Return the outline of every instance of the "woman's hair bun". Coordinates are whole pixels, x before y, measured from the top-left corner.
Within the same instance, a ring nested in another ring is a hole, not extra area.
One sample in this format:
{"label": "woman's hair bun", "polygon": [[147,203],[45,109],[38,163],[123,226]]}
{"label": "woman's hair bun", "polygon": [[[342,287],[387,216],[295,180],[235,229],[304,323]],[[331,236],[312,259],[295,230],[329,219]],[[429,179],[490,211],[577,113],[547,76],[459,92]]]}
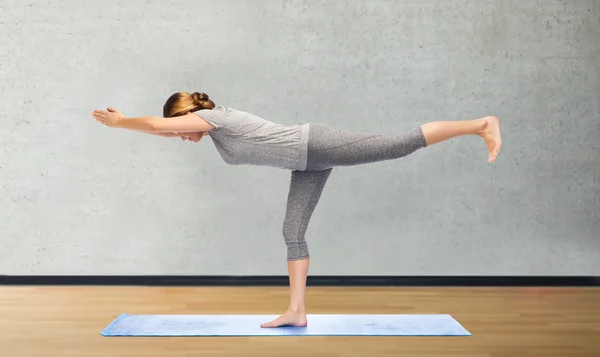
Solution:
{"label": "woman's hair bun", "polygon": [[213,109],[215,106],[215,104],[209,97],[206,93],[195,92],[191,94],[191,97],[193,101],[193,105],[197,108],[202,109]]}
{"label": "woman's hair bun", "polygon": [[194,92],[193,94],[192,92],[192,99],[193,99],[195,103],[199,104],[199,102],[209,101],[209,96],[205,93]]}

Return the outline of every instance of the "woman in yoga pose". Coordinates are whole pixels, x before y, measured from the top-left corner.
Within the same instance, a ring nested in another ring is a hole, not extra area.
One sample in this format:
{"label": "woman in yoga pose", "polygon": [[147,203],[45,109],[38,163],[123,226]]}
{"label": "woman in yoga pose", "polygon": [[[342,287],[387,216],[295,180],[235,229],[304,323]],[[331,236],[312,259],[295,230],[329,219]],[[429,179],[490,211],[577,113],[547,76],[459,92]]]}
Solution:
{"label": "woman in yoga pose", "polygon": [[425,147],[463,135],[476,135],[482,138],[488,150],[488,162],[494,162],[502,145],[498,119],[492,115],[473,120],[429,122],[404,133],[394,134],[383,134],[340,131],[320,124],[280,125],[245,112],[226,107],[219,107],[204,93],[178,92],[169,97],[163,108],[163,118],[151,116],[126,118],[117,109],[95,110],[92,116],[100,123],[109,127],[127,129],[167,137],[175,137],[198,143],[206,134],[210,136],[223,160],[232,165],[258,165],[275,167],[291,171],[291,180],[282,232],[287,249],[288,270],[290,285],[290,301],[287,311],[273,321],[263,323],[261,327],[303,326],[307,324],[305,301],[306,283],[309,265],[309,251],[304,237],[310,219],[333,167],[357,165],[401,158]]}

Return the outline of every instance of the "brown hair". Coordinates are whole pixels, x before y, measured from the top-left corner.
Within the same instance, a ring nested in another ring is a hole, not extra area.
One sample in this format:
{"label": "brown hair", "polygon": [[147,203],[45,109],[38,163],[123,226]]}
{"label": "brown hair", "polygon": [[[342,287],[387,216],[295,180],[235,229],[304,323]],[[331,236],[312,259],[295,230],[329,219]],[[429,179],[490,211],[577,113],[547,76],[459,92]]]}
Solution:
{"label": "brown hair", "polygon": [[211,99],[210,101],[208,94],[196,92],[190,94],[186,92],[176,92],[168,98],[163,107],[163,116],[166,118],[184,115],[188,112],[193,112],[204,109],[211,109],[215,108],[215,104]]}

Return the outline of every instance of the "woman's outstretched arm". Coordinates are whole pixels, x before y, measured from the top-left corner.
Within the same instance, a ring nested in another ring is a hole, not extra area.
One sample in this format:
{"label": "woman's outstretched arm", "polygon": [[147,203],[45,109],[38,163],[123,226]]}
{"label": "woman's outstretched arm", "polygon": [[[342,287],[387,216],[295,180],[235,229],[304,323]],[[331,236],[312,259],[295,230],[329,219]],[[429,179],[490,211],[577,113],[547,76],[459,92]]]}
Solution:
{"label": "woman's outstretched arm", "polygon": [[213,125],[193,113],[188,113],[181,116],[170,118],[162,118],[153,116],[149,116],[130,118],[125,118],[124,115],[114,108],[108,108],[108,111],[100,110],[93,111],[93,117],[100,123],[109,127],[126,129],[152,133],[197,132],[207,132],[216,128]]}

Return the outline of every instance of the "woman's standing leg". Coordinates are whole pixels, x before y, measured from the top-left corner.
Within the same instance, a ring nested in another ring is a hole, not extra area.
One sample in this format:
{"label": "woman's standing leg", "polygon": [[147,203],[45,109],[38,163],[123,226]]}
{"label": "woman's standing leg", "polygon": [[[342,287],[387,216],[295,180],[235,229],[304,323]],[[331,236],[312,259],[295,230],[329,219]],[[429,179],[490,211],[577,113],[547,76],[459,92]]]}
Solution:
{"label": "woman's standing leg", "polygon": [[293,171],[288,195],[286,213],[283,228],[283,234],[287,249],[288,270],[290,285],[290,301],[287,311],[275,320],[263,323],[260,327],[301,326],[307,326],[305,299],[306,283],[309,266],[309,252],[305,237],[309,222],[321,196],[324,187],[332,170],[331,168],[321,171]]}

